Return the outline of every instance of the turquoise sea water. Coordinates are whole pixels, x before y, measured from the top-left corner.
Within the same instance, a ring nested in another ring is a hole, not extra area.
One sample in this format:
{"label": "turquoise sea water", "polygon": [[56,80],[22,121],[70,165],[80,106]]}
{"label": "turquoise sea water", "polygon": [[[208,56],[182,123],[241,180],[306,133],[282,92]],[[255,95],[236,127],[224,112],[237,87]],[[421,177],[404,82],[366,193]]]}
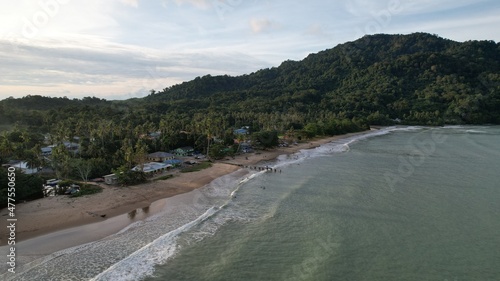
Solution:
{"label": "turquoise sea water", "polygon": [[251,176],[231,175],[218,180],[200,191],[190,203],[179,207],[175,214],[160,214],[106,239],[68,250],[39,262],[18,276],[18,280],[298,280],[436,280],[444,281],[481,280],[500,280],[500,127],[457,127],[439,128],[391,128],[344,140],[293,155],[280,157],[278,161],[268,163],[283,173],[252,171]]}

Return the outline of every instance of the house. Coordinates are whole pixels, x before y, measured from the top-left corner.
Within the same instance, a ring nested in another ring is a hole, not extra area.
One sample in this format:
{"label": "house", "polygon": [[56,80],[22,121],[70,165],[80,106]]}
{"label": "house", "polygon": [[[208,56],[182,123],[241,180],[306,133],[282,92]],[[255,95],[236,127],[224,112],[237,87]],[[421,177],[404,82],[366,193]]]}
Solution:
{"label": "house", "polygon": [[181,160],[175,159],[170,159],[163,162],[165,164],[172,165],[174,167],[180,166],[182,162]]}
{"label": "house", "polygon": [[251,144],[244,142],[243,141],[240,145],[240,151],[245,153],[249,153],[253,152],[253,148]]}
{"label": "house", "polygon": [[141,171],[147,174],[151,174],[155,173],[162,172],[169,169],[173,167],[173,165],[162,163],[153,162],[149,162],[142,165],[138,165],[131,169],[131,170],[136,171]]}
{"label": "house", "polygon": [[8,164],[4,164],[1,166],[8,167],[13,167],[25,174],[32,175],[30,174],[35,174],[37,173],[39,169],[37,168],[33,168],[29,167],[27,162],[25,161],[16,160],[12,160],[7,163]]}
{"label": "house", "polygon": [[[67,150],[67,151],[72,153],[75,154],[79,153],[79,151],[80,145],[77,143],[65,141],[62,142],[62,143]],[[52,154],[53,149],[57,147],[59,145],[54,144],[46,147],[42,147],[41,150],[43,156],[48,156]]]}
{"label": "house", "polygon": [[104,178],[104,182],[109,185],[113,185],[118,183],[118,176],[117,176],[114,174],[108,174],[110,175],[105,175]]}
{"label": "house", "polygon": [[52,154],[52,147],[48,146],[46,147],[42,147],[41,150],[41,154],[44,156],[48,156]]}
{"label": "house", "polygon": [[174,159],[175,157],[175,155],[170,153],[164,152],[155,152],[147,155],[147,159],[150,161],[161,162],[163,162],[167,160]]}
{"label": "house", "polygon": [[66,148],[69,152],[75,153],[75,154],[79,152],[79,144],[77,143],[65,141],[63,143]]}
{"label": "house", "polygon": [[178,148],[174,150],[175,155],[180,156],[188,156],[193,154],[194,153],[194,149],[192,147],[188,146],[184,147]]}
{"label": "house", "polygon": [[249,134],[249,128],[250,127],[246,126],[239,129],[236,129],[233,131],[234,135],[245,135]]}
{"label": "house", "polygon": [[144,139],[155,140],[160,138],[161,136],[161,132],[151,132],[153,133],[141,134],[139,137],[139,138]]}
{"label": "house", "polygon": [[161,132],[151,132],[153,133],[149,133],[148,136],[153,139],[157,139],[161,137]]}

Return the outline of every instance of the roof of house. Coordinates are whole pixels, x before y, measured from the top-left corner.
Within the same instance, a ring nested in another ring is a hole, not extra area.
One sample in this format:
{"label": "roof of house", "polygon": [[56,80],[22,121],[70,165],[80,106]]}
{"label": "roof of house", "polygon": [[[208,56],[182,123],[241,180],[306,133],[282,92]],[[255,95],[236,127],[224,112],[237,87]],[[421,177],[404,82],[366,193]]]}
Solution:
{"label": "roof of house", "polygon": [[169,164],[180,164],[182,161],[178,159],[168,159],[170,160],[166,160],[162,163]]}
{"label": "roof of house", "polygon": [[20,169],[26,174],[33,174],[38,172],[38,169],[36,168],[31,168],[29,167],[27,162],[25,161],[21,161],[15,164],[12,164],[11,167],[14,167]]}
{"label": "roof of house", "polygon": [[141,167],[138,165],[131,169],[134,171],[142,171],[146,173],[155,171],[163,169],[170,167],[172,167],[172,165],[168,164],[153,162],[149,162],[151,163],[146,163],[144,164],[142,170]]}
{"label": "roof of house", "polygon": [[77,143],[66,141],[63,142],[63,143],[67,148],[72,147],[79,147],[79,144]]}
{"label": "roof of house", "polygon": [[155,152],[147,155],[149,156],[148,157],[154,158],[158,157],[161,158],[174,157],[174,154],[169,153],[165,152]]}
{"label": "roof of house", "polygon": [[194,150],[194,148],[190,146],[187,146],[183,147],[177,148],[177,150],[190,151]]}
{"label": "roof of house", "polygon": [[161,136],[161,132],[153,132],[148,134],[150,135],[148,136],[155,138],[156,138]]}

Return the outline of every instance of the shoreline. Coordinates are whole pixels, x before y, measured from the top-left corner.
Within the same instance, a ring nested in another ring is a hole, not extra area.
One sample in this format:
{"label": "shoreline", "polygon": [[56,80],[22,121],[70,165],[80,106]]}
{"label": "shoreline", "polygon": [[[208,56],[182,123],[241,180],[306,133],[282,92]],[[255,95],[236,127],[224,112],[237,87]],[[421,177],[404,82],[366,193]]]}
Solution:
{"label": "shoreline", "polygon": [[[120,216],[125,216],[129,213],[142,208],[148,208],[155,202],[190,192],[206,185],[218,178],[243,169],[244,166],[257,165],[261,162],[274,161],[278,156],[292,154],[304,149],[311,149],[336,140],[364,134],[373,130],[365,131],[323,138],[319,138],[288,147],[281,147],[255,153],[238,155],[233,159],[219,160],[215,162],[212,167],[196,172],[186,173],[175,172],[174,177],[166,180],[153,181],[134,186],[124,187],[108,186],[104,184],[99,185],[104,188],[102,193],[76,198],[71,198],[64,196],[48,197],[16,205],[16,214],[18,221],[16,232],[17,242],[28,241],[62,231],[108,221]],[[95,241],[117,232],[117,226],[111,227],[103,226],[109,230],[103,229],[99,235],[92,233],[87,233],[89,241],[73,241],[72,246],[76,246],[87,242]],[[148,217],[162,210],[161,209],[148,211]],[[0,237],[0,247],[5,246],[7,241]],[[7,209],[0,210],[0,216],[6,216]],[[122,229],[134,221],[119,225]],[[4,233],[3,229],[1,237],[8,237]]]}

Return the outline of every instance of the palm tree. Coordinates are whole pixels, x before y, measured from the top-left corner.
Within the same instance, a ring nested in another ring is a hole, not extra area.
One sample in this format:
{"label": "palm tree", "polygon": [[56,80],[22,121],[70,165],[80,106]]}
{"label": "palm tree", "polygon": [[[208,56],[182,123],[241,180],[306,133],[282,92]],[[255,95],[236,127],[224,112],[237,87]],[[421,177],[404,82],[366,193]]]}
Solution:
{"label": "palm tree", "polygon": [[39,144],[37,144],[31,149],[25,152],[25,158],[27,163],[27,167],[31,169],[35,169],[36,167],[37,172],[38,172],[45,162],[43,157],[41,154],[41,149]]}
{"label": "palm tree", "polygon": [[134,157],[136,162],[137,162],[141,169],[141,171],[143,171],[145,162],[146,162],[146,156],[148,152],[148,148],[146,144],[140,139],[136,144],[135,149]]}
{"label": "palm tree", "polygon": [[21,133],[21,136],[20,136],[23,143],[22,145],[23,149],[27,149],[32,139],[30,134],[25,130],[24,129]]}
{"label": "palm tree", "polygon": [[245,139],[243,135],[244,134],[237,134],[238,148],[236,152],[238,153],[240,152],[241,144],[244,140]]}
{"label": "palm tree", "polygon": [[15,150],[15,148],[14,144],[9,140],[8,133],[4,131],[0,138],[0,155],[3,159],[4,158],[11,156]]}

